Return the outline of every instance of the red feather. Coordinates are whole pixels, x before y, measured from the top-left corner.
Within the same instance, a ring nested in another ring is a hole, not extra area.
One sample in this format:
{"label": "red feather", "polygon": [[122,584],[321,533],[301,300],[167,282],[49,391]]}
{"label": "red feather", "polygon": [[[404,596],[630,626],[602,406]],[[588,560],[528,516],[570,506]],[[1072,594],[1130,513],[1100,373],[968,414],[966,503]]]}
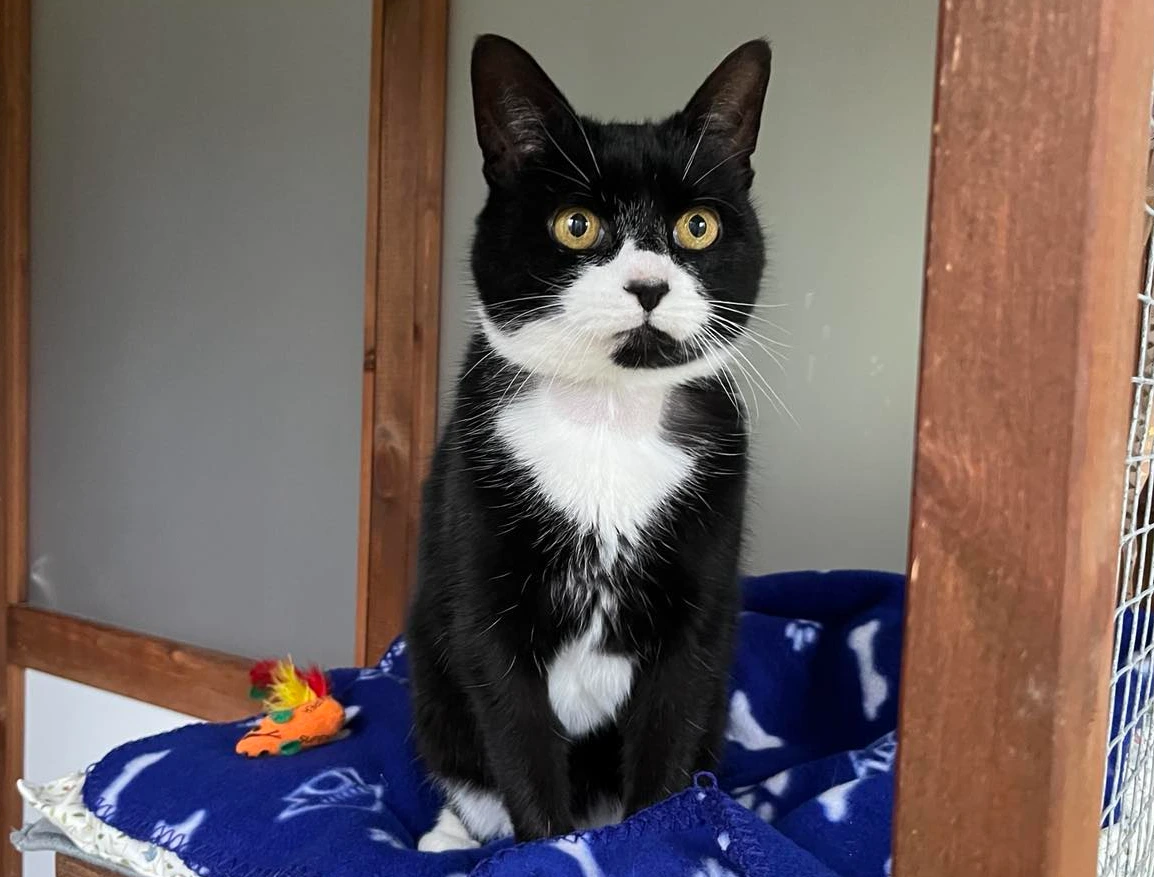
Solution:
{"label": "red feather", "polygon": [[325,697],[328,693],[329,687],[327,678],[317,665],[313,665],[306,673],[302,672],[301,675],[312,691],[319,697]]}
{"label": "red feather", "polygon": [[264,689],[270,686],[273,680],[273,671],[278,661],[270,659],[259,661],[250,669],[249,674],[250,682],[253,687],[260,689]]}

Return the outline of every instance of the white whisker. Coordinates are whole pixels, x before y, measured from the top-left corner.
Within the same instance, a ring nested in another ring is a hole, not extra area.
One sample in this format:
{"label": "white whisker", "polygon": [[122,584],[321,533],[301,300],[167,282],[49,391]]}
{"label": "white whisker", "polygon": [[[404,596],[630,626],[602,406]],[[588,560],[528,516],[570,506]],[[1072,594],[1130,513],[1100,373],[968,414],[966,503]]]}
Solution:
{"label": "white whisker", "polygon": [[[759,387],[777,408],[777,414],[781,410],[786,413],[796,426],[800,425],[792,412],[754,364],[741,352],[736,350],[733,344],[727,348],[741,365],[751,369],[759,383]],[[748,376],[746,370],[744,376]]]}
{"label": "white whisker", "polygon": [[591,185],[586,174],[582,170],[567,154],[544,124],[543,121],[539,121],[540,126],[549,140],[565,160],[580,176],[579,182],[587,188]]}
{"label": "white whisker", "polygon": [[693,185],[697,185],[704,179],[720,167],[732,160],[736,158],[751,152],[751,148],[745,148],[732,153],[719,162],[695,180]]}
{"label": "white whisker", "polygon": [[728,319],[716,313],[711,313],[708,317],[724,326],[738,332],[741,331],[750,335],[760,340],[784,349],[790,349],[791,345],[766,336],[753,328],[750,323],[742,325]]}
{"label": "white whisker", "polygon": [[712,116],[709,112],[705,117],[703,126],[693,149],[686,164],[682,177],[682,182],[685,182],[699,149],[701,143],[711,121]]}
{"label": "white whisker", "polygon": [[602,178],[602,173],[597,159],[582,122],[577,114],[569,108],[572,116],[581,134],[589,153],[597,174],[599,183]]}
{"label": "white whisker", "polygon": [[576,177],[564,173],[552,168],[541,166],[539,169],[543,171],[557,176],[574,183],[581,183],[582,181]]}
{"label": "white whisker", "polygon": [[[789,303],[749,303],[733,301],[718,300],[710,298],[706,300],[713,304],[728,305],[749,309],[770,308],[785,308],[789,307]],[[724,290],[707,290],[708,292],[715,291],[726,291]]]}

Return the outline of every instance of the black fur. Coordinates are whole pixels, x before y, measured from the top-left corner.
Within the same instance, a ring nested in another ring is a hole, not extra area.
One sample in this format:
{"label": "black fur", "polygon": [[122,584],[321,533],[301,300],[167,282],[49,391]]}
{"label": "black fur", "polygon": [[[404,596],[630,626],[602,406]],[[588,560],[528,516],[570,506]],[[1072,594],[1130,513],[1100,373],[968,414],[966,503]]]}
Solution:
{"label": "black fur", "polygon": [[[673,389],[663,426],[672,441],[698,455],[687,492],[666,504],[642,545],[607,572],[598,562],[596,538],[579,532],[539,494],[532,477],[492,431],[492,415],[529,375],[494,352],[481,331],[470,343],[454,409],[435,454],[424,498],[419,580],[408,628],[417,745],[429,769],[440,779],[466,782],[501,793],[519,841],[568,831],[598,796],[616,795],[627,815],[688,785],[694,772],[716,766],[726,711],[725,683],[738,609],[737,573],[747,471],[747,448],[742,405],[724,374],[699,378]],[[764,264],[762,237],[749,196],[751,162],[768,73],[770,52],[764,42],[748,43],[724,60],[683,111],[657,124],[604,124],[578,116],[526,52],[501,37],[481,37],[474,50],[473,71],[477,125],[490,192],[477,226],[471,261],[480,302],[495,325],[517,326],[542,316],[532,299],[571,282],[586,266],[610,259],[625,239],[670,255],[700,280],[709,297],[732,303],[720,311],[730,322],[711,326],[720,343],[730,343],[751,314]],[[544,675],[562,644],[582,631],[603,589],[615,596],[617,609],[604,622],[604,649],[636,661],[631,694],[613,722],[584,739],[571,740],[550,708]],[[614,363],[633,372],[691,361],[703,352],[647,325],[630,332],[613,354]],[[549,218],[567,204],[589,206],[605,223],[600,247],[584,253],[565,250],[549,237]],[[713,208],[721,220],[720,238],[703,251],[682,251],[671,240],[674,217],[695,204]],[[571,601],[565,594],[566,578],[597,586]]]}

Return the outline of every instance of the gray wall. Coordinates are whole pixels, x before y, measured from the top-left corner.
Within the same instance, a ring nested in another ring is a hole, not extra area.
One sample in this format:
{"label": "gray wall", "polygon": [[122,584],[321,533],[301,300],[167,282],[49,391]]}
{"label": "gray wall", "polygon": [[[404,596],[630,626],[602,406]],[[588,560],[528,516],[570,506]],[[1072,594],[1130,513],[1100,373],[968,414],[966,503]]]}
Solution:
{"label": "gray wall", "polygon": [[759,570],[856,566],[905,567],[937,0],[782,0],[719,0],[551,2],[547,0],[452,0],[444,242],[442,373],[444,387],[452,387],[467,334],[466,314],[472,298],[465,251],[484,190],[472,121],[468,64],[474,36],[490,30],[514,38],[535,54],[579,111],[605,118],[656,118],[679,109],[713,66],[739,42],[761,35],[771,38],[775,54],[770,91],[756,159],[758,204],[770,240],[770,262],[763,302],[786,305],[759,312],[786,331],[760,323],[755,329],[789,345],[786,374],[758,349],[751,357],[797,420],[762,405],[754,443],[756,468],[749,568]]}
{"label": "gray wall", "polygon": [[248,654],[286,653],[331,663],[350,663],[353,647],[370,12],[368,4],[278,0],[34,0],[33,10],[31,546],[33,602],[135,628]]}

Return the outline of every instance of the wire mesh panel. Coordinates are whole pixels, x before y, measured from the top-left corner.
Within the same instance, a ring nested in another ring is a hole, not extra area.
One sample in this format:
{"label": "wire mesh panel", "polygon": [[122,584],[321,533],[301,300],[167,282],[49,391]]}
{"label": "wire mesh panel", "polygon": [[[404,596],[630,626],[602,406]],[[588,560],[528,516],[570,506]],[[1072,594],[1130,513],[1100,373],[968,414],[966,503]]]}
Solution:
{"label": "wire mesh panel", "polygon": [[1100,877],[1127,877],[1154,874],[1152,815],[1154,739],[1153,646],[1154,570],[1153,566],[1154,488],[1154,437],[1153,433],[1154,379],[1154,325],[1153,206],[1151,189],[1147,209],[1148,217],[1143,286],[1138,290],[1139,320],[1132,387],[1133,396],[1125,464],[1124,498],[1120,537],[1117,606],[1114,618],[1114,646],[1110,693],[1111,712],[1098,869]]}

